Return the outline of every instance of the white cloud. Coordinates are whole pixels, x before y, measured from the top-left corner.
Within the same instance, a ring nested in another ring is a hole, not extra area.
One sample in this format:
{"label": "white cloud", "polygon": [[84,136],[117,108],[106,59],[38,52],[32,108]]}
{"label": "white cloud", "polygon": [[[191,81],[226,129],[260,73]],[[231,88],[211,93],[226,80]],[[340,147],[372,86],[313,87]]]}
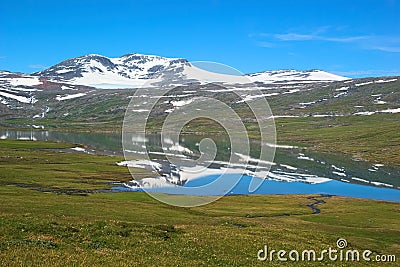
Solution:
{"label": "white cloud", "polygon": [[338,75],[349,76],[359,77],[360,76],[396,76],[400,75],[400,70],[357,70],[353,71],[329,71],[331,72]]}
{"label": "white cloud", "polygon": [[378,50],[386,52],[399,53],[400,53],[400,46],[395,47],[385,46],[376,46],[372,47],[374,50]]}
{"label": "white cloud", "polygon": [[263,47],[272,47],[281,45],[282,43],[299,42],[305,42],[320,41],[336,43],[346,43],[349,45],[354,45],[362,49],[371,50],[376,50],[391,53],[400,53],[400,36],[389,36],[367,35],[350,35],[338,34],[338,30],[327,32],[332,27],[321,27],[310,33],[303,33],[291,31],[284,33],[262,33],[249,35],[250,38],[258,38],[257,45]]}
{"label": "white cloud", "polygon": [[312,34],[304,34],[292,33],[289,33],[285,34],[274,34],[273,37],[282,41],[298,41],[317,40],[333,42],[354,42],[360,40],[364,40],[370,38],[367,36],[360,36],[340,37],[334,37],[324,36]]}

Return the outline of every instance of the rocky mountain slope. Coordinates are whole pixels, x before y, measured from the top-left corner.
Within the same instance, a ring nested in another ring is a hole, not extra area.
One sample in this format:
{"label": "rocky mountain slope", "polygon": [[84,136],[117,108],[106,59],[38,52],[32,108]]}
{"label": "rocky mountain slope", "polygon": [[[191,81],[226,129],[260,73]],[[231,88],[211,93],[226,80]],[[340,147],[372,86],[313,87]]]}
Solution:
{"label": "rocky mountain slope", "polygon": [[[221,99],[236,109],[244,110],[245,102],[264,97],[268,100],[275,117],[307,117],[366,116],[376,114],[390,114],[400,112],[400,82],[398,77],[351,79],[317,70],[309,71],[296,71],[290,70],[268,71],[236,77],[229,83],[231,75],[213,74],[200,71],[185,59],[173,59],[135,54],[131,54],[116,58],[108,58],[97,55],[90,55],[67,60],[41,72],[30,74],[16,73],[5,71],[0,71],[0,126],[49,128],[56,127],[80,127],[84,125],[93,125],[106,128],[110,125],[121,125],[127,105],[136,91],[135,87],[144,85],[149,90],[157,90],[157,86],[173,85],[177,87],[168,95],[163,97],[163,102],[156,106],[155,114],[162,117],[190,101],[190,97],[205,96]],[[205,84],[203,80],[199,80],[199,73],[205,77],[211,77],[215,83]],[[106,87],[108,90],[99,90]],[[137,110],[142,109],[138,105]]]}
{"label": "rocky mountain slope", "polygon": [[185,66],[190,66],[189,62],[184,59],[172,59],[156,56],[136,54],[128,54],[117,58],[109,58],[99,55],[88,55],[66,60],[41,72],[34,73],[33,76],[44,77],[59,82],[63,82],[73,84],[77,84],[101,88],[129,88],[142,86],[146,84],[149,85],[152,83],[157,84],[157,82],[171,82],[184,80],[183,71]]}
{"label": "rocky mountain slope", "polygon": [[315,82],[327,82],[345,80],[348,78],[317,70],[305,71],[285,70],[260,72],[246,75],[242,77],[231,77],[227,75],[205,72],[189,62],[185,59],[179,58],[168,58],[157,56],[137,54],[130,54],[124,55],[118,58],[109,58],[104,56],[92,54],[66,60],[43,71],[31,74],[34,76],[48,79],[54,82],[67,83],[77,85],[82,85],[100,88],[116,88],[153,87],[170,85],[197,84],[201,83],[212,75],[212,81],[216,82],[245,84],[252,83],[294,83],[302,82],[306,83]]}

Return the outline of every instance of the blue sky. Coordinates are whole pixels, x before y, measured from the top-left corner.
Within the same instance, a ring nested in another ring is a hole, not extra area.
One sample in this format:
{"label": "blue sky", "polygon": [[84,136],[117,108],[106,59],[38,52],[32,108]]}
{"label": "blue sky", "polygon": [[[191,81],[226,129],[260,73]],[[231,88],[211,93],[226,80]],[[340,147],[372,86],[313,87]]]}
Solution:
{"label": "blue sky", "polygon": [[279,1],[222,1],[218,0],[194,1],[137,1],[71,0],[67,1],[3,0],[0,9],[0,69],[25,72],[34,72],[55,64],[65,59],[91,53],[101,54],[110,57],[116,57],[132,52],[170,57],[182,57],[192,61],[199,60],[215,61],[229,65],[245,73],[276,69],[320,69],[351,77],[400,75],[400,0],[294,1],[283,0]]}

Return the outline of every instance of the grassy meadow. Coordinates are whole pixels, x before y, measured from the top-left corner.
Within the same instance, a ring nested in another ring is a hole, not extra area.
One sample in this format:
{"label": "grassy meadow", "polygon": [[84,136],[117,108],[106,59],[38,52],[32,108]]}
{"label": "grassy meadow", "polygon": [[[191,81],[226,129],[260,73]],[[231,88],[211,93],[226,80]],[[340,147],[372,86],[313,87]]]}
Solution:
{"label": "grassy meadow", "polygon": [[[5,140],[0,140],[0,266],[223,266],[280,266],[282,261],[263,262],[257,261],[257,252],[267,244],[272,249],[298,250],[311,249],[318,251],[331,247],[336,249],[336,240],[343,237],[348,241],[348,248],[362,250],[369,249],[375,254],[392,254],[399,258],[400,244],[399,203],[337,197],[294,195],[234,196],[224,197],[213,203],[202,207],[184,208],[169,206],[158,202],[144,193],[110,193],[102,191],[111,188],[110,182],[131,180],[128,168],[114,165],[122,158],[116,157],[69,153],[64,149],[75,145],[59,143]],[[365,262],[332,262],[325,260],[322,264],[334,266],[343,265],[365,266]],[[316,215],[308,205],[313,204],[317,199],[325,202],[315,206],[322,212]],[[148,176],[148,172],[138,169],[137,177]],[[299,262],[298,265],[319,265],[322,263]],[[385,265],[397,266],[394,262]]]}

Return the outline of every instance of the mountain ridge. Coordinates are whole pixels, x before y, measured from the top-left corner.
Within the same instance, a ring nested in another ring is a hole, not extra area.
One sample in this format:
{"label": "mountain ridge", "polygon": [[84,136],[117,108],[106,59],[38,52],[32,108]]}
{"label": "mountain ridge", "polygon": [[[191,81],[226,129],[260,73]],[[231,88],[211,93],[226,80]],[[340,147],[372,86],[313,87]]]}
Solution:
{"label": "mountain ridge", "polygon": [[[29,75],[49,79],[53,81],[101,88],[132,88],[144,86],[164,86],[170,84],[177,85],[191,83],[201,83],[201,79],[192,75],[198,73],[198,68],[183,58],[168,58],[155,55],[147,55],[136,53],[129,53],[116,58],[112,58],[97,54],[90,54],[68,59],[54,65],[42,71],[32,73]],[[327,82],[349,80],[349,78],[337,75],[320,70],[313,69],[304,71],[290,70],[267,70],[243,75],[247,80],[238,81],[238,83],[262,83],[267,84],[276,83],[305,82],[303,83],[318,82]],[[220,79],[223,83],[225,78],[223,74],[215,77],[216,80]]]}

